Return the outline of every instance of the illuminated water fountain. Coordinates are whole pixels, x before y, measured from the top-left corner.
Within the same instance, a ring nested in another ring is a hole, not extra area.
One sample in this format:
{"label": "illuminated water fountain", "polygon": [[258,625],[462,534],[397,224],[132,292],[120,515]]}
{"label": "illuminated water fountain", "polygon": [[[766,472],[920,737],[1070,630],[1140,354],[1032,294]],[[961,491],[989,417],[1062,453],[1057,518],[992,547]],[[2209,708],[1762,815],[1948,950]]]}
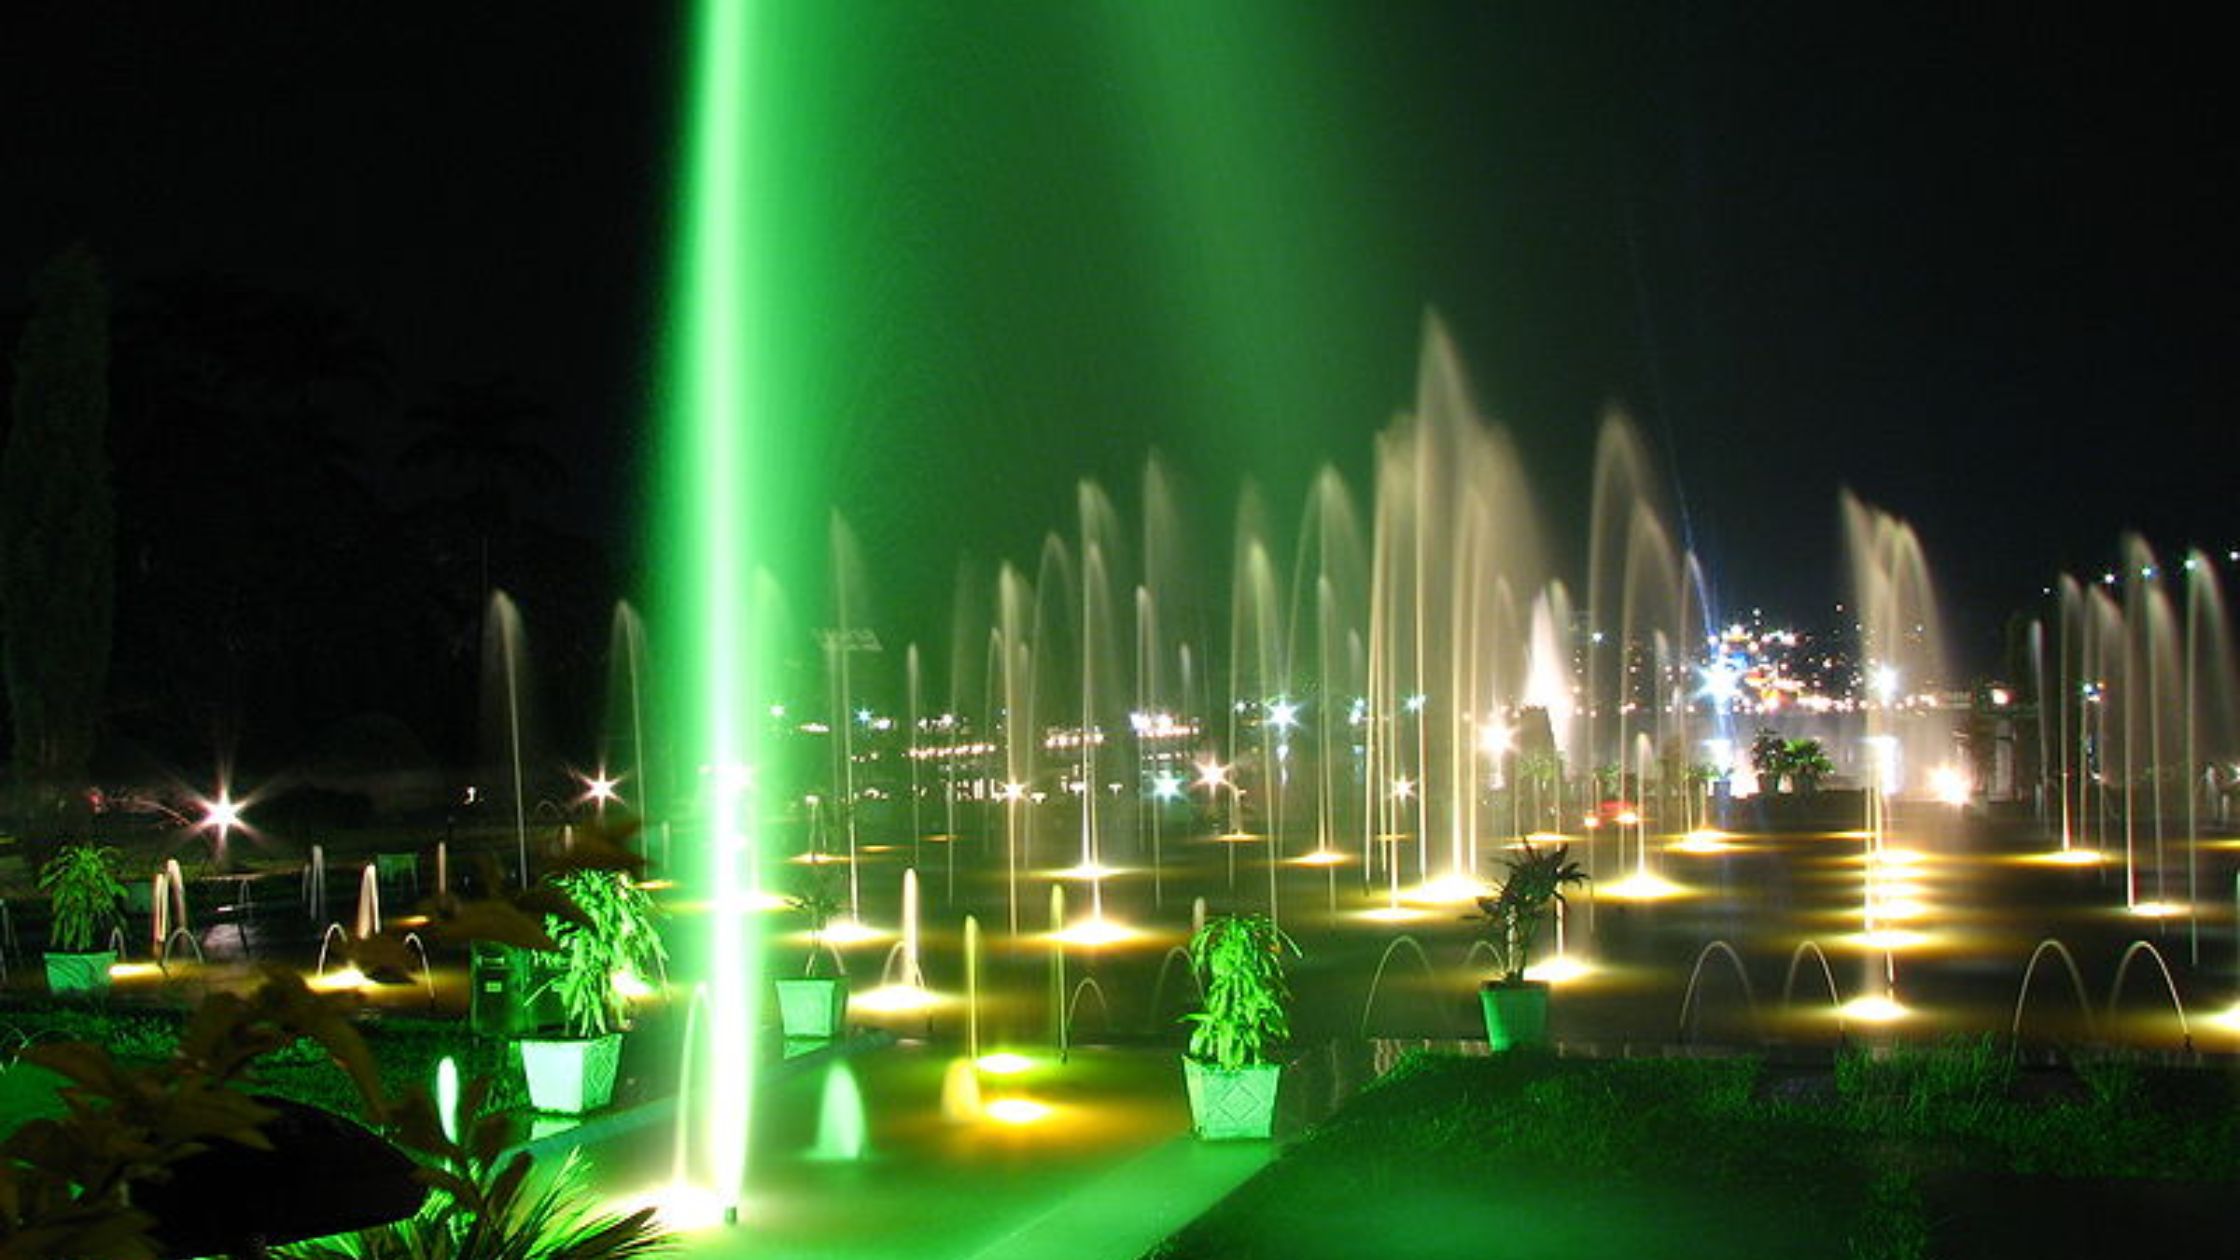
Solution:
{"label": "illuminated water fountain", "polygon": [[[2125,908],[2147,918],[2186,917],[2189,960],[2200,962],[2200,921],[2205,901],[2221,891],[2203,886],[2201,864],[2206,829],[2229,827],[2229,803],[2240,751],[2231,633],[2217,567],[2204,552],[2190,551],[2175,569],[2165,567],[2145,541],[2134,536],[2123,540],[2122,565],[2089,582],[2064,574],[2058,581],[2051,666],[2044,685],[2053,695],[2049,764],[2055,766],[2061,846],[2055,857],[2082,862],[2120,854]],[[2177,891],[2179,871],[2173,848],[2182,854],[2182,902]]]}
{"label": "illuminated water fountain", "polygon": [[[590,774],[578,776],[600,819],[609,807],[627,808],[623,791],[633,794],[640,817],[667,819],[670,802],[655,795],[661,780],[647,761],[647,632],[641,615],[626,601],[617,601],[610,621],[606,704],[596,765]],[[656,869],[666,871],[670,856],[666,851],[666,828],[657,825],[645,839],[646,855]],[[438,892],[446,886],[444,854],[439,849]]]}
{"label": "illuminated water fountain", "polygon": [[[1720,729],[1695,696],[1694,657],[1708,620],[1701,574],[1641,440],[1623,420],[1606,421],[1597,444],[1584,574],[1559,580],[1533,498],[1581,488],[1536,486],[1503,431],[1481,420],[1446,332],[1427,326],[1410,412],[1376,440],[1373,479],[1359,507],[1334,470],[1317,475],[1299,514],[1248,490],[1220,546],[1189,547],[1166,472],[1148,464],[1137,530],[1098,484],[1076,484],[1071,531],[965,582],[946,646],[871,655],[870,582],[844,521],[787,497],[797,448],[756,428],[759,406],[798,425],[775,355],[808,344],[779,337],[772,232],[789,204],[744,155],[783,74],[749,94],[748,58],[764,62],[735,7],[710,3],[701,19],[678,280],[669,568],[680,586],[657,616],[690,661],[663,689],[690,718],[673,745],[698,795],[673,803],[687,850],[704,856],[692,884],[710,1062],[752,1062],[761,984],[753,902],[782,830],[827,821],[843,834],[855,919],[902,925],[882,972],[897,986],[921,988],[961,951],[964,1002],[928,1009],[927,1036],[980,1056],[988,1009],[1067,1048],[1090,994],[1112,1009],[1157,1008],[1169,991],[1182,896],[1265,910],[1368,977],[1364,1028],[1392,950],[1361,944],[1362,911],[1406,916],[1430,985],[1449,972],[1429,965],[1498,848],[1525,834],[1576,845],[1599,878],[1570,946],[1613,964],[1580,983],[1614,990],[1659,967],[1697,1003],[1711,966],[1747,974],[1748,922],[1687,938],[1702,919],[1751,914],[1752,879],[1782,863],[1784,903],[1763,908],[1774,950],[1856,923],[1866,973],[1845,995],[1819,946],[1790,955],[1791,977],[1816,960],[1829,998],[1896,999],[1896,945],[1874,940],[1933,902],[1902,892],[1900,854],[1958,834],[1917,804],[1917,789],[1953,755],[1933,600],[1917,540],[1901,524],[1854,501],[1844,506],[1856,603],[1880,692],[1840,756],[1873,805],[1860,833],[1727,844],[1707,835],[1693,770]],[[2189,718],[2137,718],[2125,744],[2157,766],[2206,746],[2210,639],[2222,650],[2221,604],[2193,594],[2182,619],[2144,596],[2057,649],[2057,674],[2141,633],[2179,645],[2124,672],[2145,713],[2182,676]],[[822,718],[814,772],[791,778],[759,742],[782,697],[764,654],[823,631],[825,713],[790,719],[795,734]],[[778,552],[823,524],[823,624],[774,634],[765,570],[803,568]],[[741,1083],[711,1080],[709,1177],[736,1203],[752,1100]],[[930,839],[943,844],[940,922],[962,917],[962,941],[921,932],[920,858]],[[1621,904],[1621,894],[1672,890],[1664,842],[1685,836],[1692,896]],[[980,1115],[977,1068],[950,1066],[946,1113],[964,1123]],[[2121,813],[2151,851],[2160,788]],[[2106,787],[2061,793],[2065,813],[2110,809]],[[903,697],[899,737],[875,729],[895,693]],[[904,745],[879,782],[881,743]],[[1726,945],[1703,964],[1701,935]],[[2058,747],[2087,747],[2065,726]]]}
{"label": "illuminated water fountain", "polygon": [[501,764],[511,794],[516,844],[516,878],[522,888],[530,882],[527,834],[527,790],[524,780],[524,767],[529,758],[523,746],[525,694],[524,639],[519,612],[513,600],[503,591],[492,592],[484,621],[483,656],[486,682],[483,730],[503,734]]}

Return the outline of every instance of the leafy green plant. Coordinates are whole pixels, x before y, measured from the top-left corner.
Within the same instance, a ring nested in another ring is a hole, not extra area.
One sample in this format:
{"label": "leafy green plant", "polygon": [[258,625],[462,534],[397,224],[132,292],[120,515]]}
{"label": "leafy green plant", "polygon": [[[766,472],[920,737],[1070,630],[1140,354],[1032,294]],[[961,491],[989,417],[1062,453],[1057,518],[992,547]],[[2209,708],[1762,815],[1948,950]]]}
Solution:
{"label": "leafy green plant", "polygon": [[[463,1080],[487,1075],[493,1079],[492,1096],[495,1104],[518,1107],[527,1101],[514,1047],[506,1041],[469,1035],[456,1017],[423,1019],[390,1013],[358,1029],[372,1054],[386,1097],[396,1098],[433,1079],[441,1060],[451,1058]],[[256,1067],[256,1091],[261,1095],[288,1099],[347,1115],[356,1107],[354,1085],[317,1043],[303,1040],[261,1058]]]}
{"label": "leafy green plant", "polygon": [[1753,738],[1749,754],[1763,791],[1784,784],[1798,793],[1811,794],[1817,790],[1820,780],[1833,773],[1834,767],[1820,741],[1806,738],[1785,739],[1771,729],[1761,729]]}
{"label": "leafy green plant", "polygon": [[240,1088],[255,1060],[303,1036],[318,1040],[358,1085],[368,1110],[378,1117],[383,1109],[372,1064],[339,999],[312,993],[297,976],[275,972],[249,997],[218,991],[204,1000],[182,1034],[176,1054],[159,1064],[120,1066],[101,1044],[56,1041],[26,1047],[21,1059],[63,1077],[66,1114],[29,1120],[0,1144],[0,1255],[12,1260],[67,1256],[80,1260],[146,1260],[157,1253],[147,1231],[157,1222],[134,1204],[132,1186],[166,1177],[173,1165],[222,1138],[253,1147],[266,1143],[258,1128],[273,1114]]}
{"label": "leafy green plant", "polygon": [[1190,1057],[1228,1071],[1266,1062],[1269,1045],[1289,1036],[1288,1005],[1291,995],[1285,975],[1285,958],[1299,956],[1298,945],[1266,915],[1253,914],[1210,917],[1189,942],[1188,957],[1203,994],[1202,1008],[1183,1017],[1193,1026],[1187,1053]]}
{"label": "leafy green plant", "polygon": [[1784,756],[1786,774],[1797,791],[1808,795],[1817,791],[1820,781],[1832,773],[1834,766],[1820,741],[1815,739],[1793,739],[1788,742]]}
{"label": "leafy green plant", "polygon": [[1855,1121],[1867,1130],[1946,1130],[1971,1128],[2002,1108],[2017,1074],[2012,1053],[1989,1034],[1976,1037],[1954,1035],[1928,1047],[1895,1046],[1878,1053],[1853,1049],[1838,1056],[1834,1069],[1838,1092],[1852,1108]]}
{"label": "leafy green plant", "polygon": [[121,905],[126,893],[115,874],[116,851],[109,847],[80,842],[64,845],[41,867],[36,886],[50,898],[52,920],[50,943],[52,950],[63,953],[89,953],[103,947],[112,933],[123,926]]}
{"label": "leafy green plant", "polygon": [[846,908],[847,902],[840,894],[832,877],[821,867],[812,868],[813,874],[797,893],[787,898],[787,906],[810,920],[811,946],[805,962],[804,976],[815,976],[819,957],[829,949],[824,935],[831,921]]}
{"label": "leafy green plant", "polygon": [[435,1191],[417,1214],[385,1226],[282,1248],[280,1254],[304,1260],[624,1260],[665,1251],[672,1245],[650,1206],[627,1214],[604,1211],[585,1165],[572,1149],[557,1167],[538,1169],[527,1152],[504,1153],[514,1131],[508,1115],[488,1108],[487,1079],[471,1083],[460,1103],[464,1132],[455,1142],[444,1130],[440,1119],[421,1096],[400,1109],[399,1141],[431,1160],[416,1175]]}
{"label": "leafy green plant", "polygon": [[53,1041],[81,1041],[102,1045],[118,1061],[150,1065],[170,1058],[177,1048],[186,1013],[161,1008],[142,1010],[74,1006],[45,1002],[38,1005],[0,1010],[0,1055],[20,1046]]}
{"label": "leafy green plant", "polygon": [[1522,843],[1518,855],[1503,860],[1508,873],[1495,896],[1476,898],[1489,939],[1497,951],[1504,983],[1522,983],[1532,947],[1543,922],[1558,904],[1568,905],[1563,889],[1585,884],[1589,877],[1581,867],[1568,859],[1568,844],[1549,849],[1537,849],[1528,841]]}
{"label": "leafy green plant", "polygon": [[[133,1187],[162,1183],[176,1164],[221,1139],[258,1150],[271,1146],[261,1129],[277,1112],[248,1094],[264,1067],[288,1067],[297,1038],[314,1038],[354,1084],[370,1121],[396,1123],[396,1141],[433,1161],[415,1174],[441,1195],[432,1228],[370,1231],[346,1254],[539,1260],[623,1260],[655,1250],[664,1241],[649,1211],[614,1218],[599,1213],[579,1175],[565,1169],[539,1180],[526,1153],[499,1160],[510,1126],[502,1114],[485,1117],[463,1146],[452,1146],[423,1090],[392,1106],[386,1101],[373,1059],[338,997],[313,994],[295,974],[274,971],[251,996],[212,992],[189,1019],[175,1053],[154,1065],[119,1065],[103,1045],[53,1042],[25,1047],[21,1060],[63,1077],[65,1114],[31,1118],[0,1143],[0,1260],[154,1260],[153,1220]],[[563,892],[564,875],[516,894],[479,900],[435,899],[428,933],[445,941],[493,940],[529,949],[553,946],[544,915],[589,930],[596,913]],[[566,856],[564,872],[636,870],[639,861],[602,832],[591,832]],[[369,971],[402,975],[404,947],[386,934],[359,943]],[[259,1220],[253,1194],[230,1209],[247,1228]],[[658,966],[658,936],[650,935],[629,947]],[[473,1094],[478,1115],[492,1087],[481,1076]]]}
{"label": "leafy green plant", "polygon": [[548,915],[545,929],[556,947],[545,956],[551,975],[540,988],[558,996],[569,1033],[577,1037],[599,1037],[622,1026],[627,1016],[627,998],[615,983],[619,973],[630,972],[642,979],[659,978],[667,959],[651,898],[625,871],[591,867],[562,873],[554,881],[574,910]]}

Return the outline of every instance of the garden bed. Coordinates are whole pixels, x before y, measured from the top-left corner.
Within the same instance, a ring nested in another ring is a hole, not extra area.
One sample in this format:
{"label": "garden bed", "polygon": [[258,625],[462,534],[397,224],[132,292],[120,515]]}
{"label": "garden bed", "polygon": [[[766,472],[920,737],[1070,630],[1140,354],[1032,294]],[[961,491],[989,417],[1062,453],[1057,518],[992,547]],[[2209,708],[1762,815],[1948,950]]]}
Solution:
{"label": "garden bed", "polygon": [[[51,1074],[27,1064],[11,1064],[23,1046],[34,1042],[77,1041],[103,1046],[121,1065],[142,1066],[164,1061],[175,1051],[188,1011],[170,1006],[84,1006],[57,1003],[0,1007],[0,1137],[35,1115],[60,1113]],[[453,1056],[463,1079],[486,1076],[495,1082],[491,1101],[499,1107],[517,1107],[527,1103],[519,1066],[509,1041],[471,1036],[461,1021],[384,1015],[361,1018],[356,1025],[373,1053],[385,1094],[394,1098],[410,1087],[432,1088],[439,1060]],[[257,1060],[249,1085],[253,1092],[291,1099],[347,1116],[362,1116],[363,1106],[347,1074],[316,1043],[306,1040]]]}
{"label": "garden bed", "polygon": [[2167,1220],[2210,1231],[2240,1228],[2232,1183],[2240,1174],[2240,1113],[2230,1072],[2099,1062],[2052,1080],[2020,1072],[1988,1040],[1874,1055],[1849,1053],[1817,1083],[1772,1075],[1756,1059],[1562,1060],[1539,1056],[1413,1056],[1153,1254],[1167,1260],[1201,1257],[1770,1257],[2074,1254],[2077,1221]]}

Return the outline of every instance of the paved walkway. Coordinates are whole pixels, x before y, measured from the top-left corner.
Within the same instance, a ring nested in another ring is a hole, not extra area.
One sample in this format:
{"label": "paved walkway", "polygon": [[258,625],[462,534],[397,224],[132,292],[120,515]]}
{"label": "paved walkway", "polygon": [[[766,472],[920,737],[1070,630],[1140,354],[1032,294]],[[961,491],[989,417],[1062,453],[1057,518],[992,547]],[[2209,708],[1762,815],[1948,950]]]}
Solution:
{"label": "paved walkway", "polygon": [[[1048,1110],[1030,1123],[1009,1123],[990,1117],[960,1124],[943,1116],[942,1083],[949,1064],[919,1045],[866,1048],[766,1078],[759,1097],[749,1197],[740,1226],[683,1235],[678,1254],[686,1257],[839,1260],[904,1257],[914,1260],[1134,1260],[1263,1167],[1277,1149],[1271,1142],[1208,1144],[1191,1136],[1179,1068],[1173,1050],[1077,1050],[1067,1062],[1044,1061],[1016,1078],[983,1078],[983,1103],[1026,1099]],[[667,1114],[580,1135],[610,1185],[627,1188],[632,1170],[664,1166],[673,1128]],[[842,1099],[860,1097],[863,1142],[856,1158],[834,1157],[855,1144],[834,1133],[854,1124]],[[552,1137],[538,1144],[548,1153],[571,1140]]]}
{"label": "paved walkway", "polygon": [[1267,1163],[1274,1151],[1267,1143],[1204,1143],[1186,1133],[1130,1159],[1057,1201],[1009,1235],[973,1254],[976,1260],[1136,1260],[1169,1235],[1205,1211]]}

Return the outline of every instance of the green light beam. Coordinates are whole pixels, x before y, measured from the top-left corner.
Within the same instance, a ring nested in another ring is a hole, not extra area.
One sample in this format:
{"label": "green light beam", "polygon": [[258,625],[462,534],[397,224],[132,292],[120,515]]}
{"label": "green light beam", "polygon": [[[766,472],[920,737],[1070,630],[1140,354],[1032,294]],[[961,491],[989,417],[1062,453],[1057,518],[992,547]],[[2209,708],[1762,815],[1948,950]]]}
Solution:
{"label": "green light beam", "polygon": [[759,554],[750,508],[756,497],[751,386],[757,371],[750,176],[750,13],[747,0],[700,0],[689,30],[680,206],[670,290],[665,396],[662,537],[656,548],[663,625],[677,640],[671,660],[679,662],[669,707],[684,765],[696,767],[695,808],[708,920],[689,974],[699,976],[704,1003],[700,1082],[705,1095],[692,1110],[701,1125],[694,1144],[708,1188],[728,1218],[735,1220],[747,1173],[746,1136],[752,1124],[751,1067],[757,1060],[755,1041],[760,959],[750,928],[759,836],[753,791],[759,656],[749,586]]}

